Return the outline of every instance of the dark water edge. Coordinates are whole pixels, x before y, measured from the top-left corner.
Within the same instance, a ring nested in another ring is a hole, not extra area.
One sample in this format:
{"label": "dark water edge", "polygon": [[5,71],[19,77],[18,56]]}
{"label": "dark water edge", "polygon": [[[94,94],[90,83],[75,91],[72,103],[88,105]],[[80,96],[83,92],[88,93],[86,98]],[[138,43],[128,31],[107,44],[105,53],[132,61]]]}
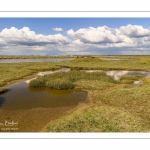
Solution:
{"label": "dark water edge", "polygon": [[90,102],[87,100],[88,94],[88,93],[84,91],[66,90],[52,90],[48,88],[34,88],[28,87],[27,83],[23,82],[20,82],[9,87],[8,92],[0,95],[0,132],[38,132],[50,121],[58,118],[64,115],[69,111],[72,110],[77,107],[79,103],[85,103]]}

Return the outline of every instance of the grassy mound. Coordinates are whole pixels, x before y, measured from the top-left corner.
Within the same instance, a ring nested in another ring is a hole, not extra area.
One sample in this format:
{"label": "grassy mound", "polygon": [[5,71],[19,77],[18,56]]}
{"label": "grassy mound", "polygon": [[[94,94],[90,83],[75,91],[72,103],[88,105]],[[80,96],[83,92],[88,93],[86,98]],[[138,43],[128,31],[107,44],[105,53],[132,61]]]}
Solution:
{"label": "grassy mound", "polygon": [[75,86],[83,88],[102,89],[113,86],[115,84],[119,83],[119,82],[114,80],[112,77],[108,76],[104,73],[100,72],[101,73],[89,73],[78,71],[69,71],[71,72],[66,72],[56,73],[49,75],[43,76],[31,81],[29,84],[29,86],[34,87],[48,87],[52,89],[58,89],[62,90],[67,89],[71,89],[75,88]]}
{"label": "grassy mound", "polygon": [[69,89],[73,89],[75,87],[74,84],[73,84],[67,80],[65,79],[61,79],[59,78],[55,80],[51,80],[46,82],[46,86],[52,89],[56,89],[59,90],[62,89],[60,90]]}
{"label": "grassy mound", "polygon": [[47,79],[44,77],[40,77],[31,81],[30,82],[29,86],[32,87],[45,87],[46,85]]}

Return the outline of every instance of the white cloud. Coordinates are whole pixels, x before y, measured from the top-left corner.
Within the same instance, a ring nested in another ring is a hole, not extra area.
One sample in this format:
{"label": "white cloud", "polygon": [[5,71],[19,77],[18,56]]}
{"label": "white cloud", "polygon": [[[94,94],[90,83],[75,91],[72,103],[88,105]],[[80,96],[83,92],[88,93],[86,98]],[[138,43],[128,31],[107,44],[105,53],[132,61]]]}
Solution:
{"label": "white cloud", "polygon": [[130,24],[126,26],[123,26],[118,29],[120,32],[121,33],[128,36],[132,38],[138,38],[150,36],[150,29],[145,29],[141,26],[135,25],[130,25]]}
{"label": "white cloud", "polygon": [[33,31],[32,31],[27,27],[21,28],[23,29],[18,29],[14,27],[9,28],[11,29],[4,28],[0,33],[0,41],[4,41],[7,44],[18,45],[35,46],[43,46],[49,44],[67,44],[71,42],[68,38],[60,34],[51,35],[47,35],[37,34]]}
{"label": "white cloud", "polygon": [[61,28],[53,28],[51,29],[58,32],[62,32],[64,30]]}
{"label": "white cloud", "polygon": [[150,47],[150,29],[146,29],[141,26],[133,25],[126,25],[128,26],[123,26],[119,28],[110,28],[106,26],[99,27],[95,28],[92,27],[79,29],[80,30],[75,31],[72,29],[67,31],[67,34],[72,37],[76,40],[78,40],[86,44],[90,44],[91,47],[103,48],[107,49],[108,48],[117,47],[115,48],[132,47],[137,48],[143,46],[149,45]]}
{"label": "white cloud", "polygon": [[[26,27],[19,29],[12,27],[10,29],[4,28],[0,33],[0,48],[1,54],[5,52],[5,54],[9,54],[13,53],[20,54],[31,53],[31,54],[35,53],[40,54],[42,53],[47,54],[128,54],[143,54],[150,53],[150,28],[145,28],[141,26],[133,25],[128,25],[126,26],[122,26],[119,28],[110,28],[106,26],[101,26],[96,28],[92,27],[86,28],[81,28],[76,31],[72,29],[67,31],[67,36],[65,36],[59,33],[59,34],[50,35],[38,34],[30,30],[30,28]],[[60,28],[52,28],[55,29],[62,29]]]}
{"label": "white cloud", "polygon": [[97,44],[114,43],[118,43],[123,42],[124,38],[124,36],[119,34],[120,33],[116,30],[111,28],[109,28],[106,26],[101,26],[103,27],[94,28],[92,27],[80,29],[77,31],[76,32],[72,29],[68,31],[67,32],[68,35],[76,39],[81,39],[79,40],[85,43]]}

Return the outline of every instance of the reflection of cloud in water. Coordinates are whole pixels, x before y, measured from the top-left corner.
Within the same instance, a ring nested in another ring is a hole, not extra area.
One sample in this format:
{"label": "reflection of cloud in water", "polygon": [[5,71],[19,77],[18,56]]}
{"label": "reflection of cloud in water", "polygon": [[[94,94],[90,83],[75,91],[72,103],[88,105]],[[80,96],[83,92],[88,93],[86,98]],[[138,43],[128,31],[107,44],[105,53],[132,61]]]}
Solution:
{"label": "reflection of cloud in water", "polygon": [[136,71],[129,71],[123,70],[125,71],[121,70],[113,70],[109,71],[97,70],[81,70],[87,72],[87,73],[94,72],[103,72],[112,77],[116,80],[120,80],[121,75],[122,76],[129,75],[141,75],[146,77],[150,77],[150,72]]}
{"label": "reflection of cloud in water", "polygon": [[111,76],[116,80],[120,80],[120,78],[121,76],[128,75],[129,71],[104,71],[107,75]]}
{"label": "reflection of cloud in water", "polygon": [[136,71],[104,71],[106,74],[111,76],[116,80],[120,80],[121,75],[122,76],[129,75],[141,75],[147,77],[149,77],[150,76],[150,72]]}

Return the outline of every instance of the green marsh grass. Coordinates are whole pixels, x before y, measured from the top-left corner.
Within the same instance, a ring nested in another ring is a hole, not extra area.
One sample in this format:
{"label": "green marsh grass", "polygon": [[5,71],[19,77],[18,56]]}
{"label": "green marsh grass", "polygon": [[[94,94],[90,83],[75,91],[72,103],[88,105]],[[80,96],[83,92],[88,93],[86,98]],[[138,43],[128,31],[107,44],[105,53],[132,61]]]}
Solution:
{"label": "green marsh grass", "polygon": [[66,79],[62,79],[58,78],[57,79],[48,81],[46,82],[46,86],[52,89],[61,90],[69,89],[73,89],[75,87],[74,84],[73,84]]}
{"label": "green marsh grass", "polygon": [[49,75],[43,76],[31,81],[29,84],[29,86],[36,87],[48,87],[54,89],[71,89],[75,87],[82,88],[86,89],[91,87],[92,88],[101,89],[105,88],[109,86],[113,86],[115,84],[120,83],[112,78],[113,77],[108,76],[104,73],[89,73],[78,71],[69,71],[71,72],[66,72],[56,73]]}
{"label": "green marsh grass", "polygon": [[59,69],[60,67],[54,65],[54,63],[46,62],[40,62],[42,63],[38,62],[40,63],[10,63],[12,64],[6,63],[0,63],[0,87],[3,87],[9,82],[22,79],[27,76],[30,76],[38,72],[39,71],[43,71]]}
{"label": "green marsh grass", "polygon": [[[91,101],[90,104],[82,106],[78,108],[74,112],[48,123],[44,129],[44,131],[49,132],[150,132],[150,100],[149,102],[150,94],[150,78],[145,78],[141,76],[128,76],[122,77],[120,81],[116,81],[112,78],[103,73],[89,73],[79,72],[83,69],[116,70],[123,70],[150,71],[150,56],[117,56],[117,58],[129,58],[129,60],[113,61],[101,60],[102,56],[100,58],[99,56],[94,58],[77,58],[74,60],[64,62],[42,63],[28,63],[6,64],[0,64],[0,88],[4,87],[8,82],[19,79],[22,79],[23,77],[31,75],[40,71],[54,70],[63,67],[69,67],[74,71],[49,75],[40,78],[34,81],[40,80],[37,87],[46,86],[46,83],[50,81],[54,81],[57,79],[64,79],[71,83],[75,85],[75,88],[87,89]],[[127,84],[131,84],[137,80],[143,80],[143,84],[136,87],[130,88],[123,86]]]}
{"label": "green marsh grass", "polygon": [[120,82],[124,84],[132,84],[135,82],[133,81],[143,80],[145,77],[141,75],[125,75],[127,76],[123,76],[120,78]]}
{"label": "green marsh grass", "polygon": [[57,120],[50,122],[44,129],[45,132],[125,132],[123,131],[130,132],[135,132],[138,130],[142,130],[143,126],[143,124],[142,119],[134,116],[127,111],[123,109],[119,109],[114,107],[108,106],[99,106],[94,105],[90,106],[87,106],[89,107],[83,109],[83,108],[78,110],[67,116],[61,118]]}

